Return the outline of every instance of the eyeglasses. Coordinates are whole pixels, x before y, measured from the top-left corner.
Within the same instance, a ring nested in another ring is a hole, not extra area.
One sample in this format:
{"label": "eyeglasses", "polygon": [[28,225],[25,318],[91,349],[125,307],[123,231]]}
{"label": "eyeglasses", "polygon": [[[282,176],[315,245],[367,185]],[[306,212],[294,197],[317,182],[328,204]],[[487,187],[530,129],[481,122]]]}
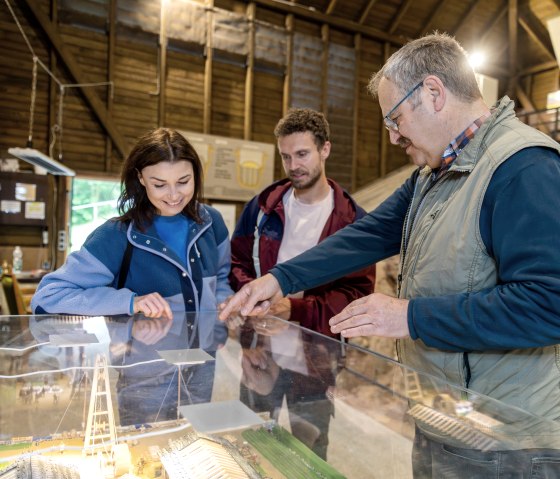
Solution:
{"label": "eyeglasses", "polygon": [[399,127],[397,123],[392,119],[390,117],[400,105],[410,97],[419,87],[423,85],[423,79],[407,93],[389,112],[388,114],[384,116],[384,120],[385,128],[390,131],[399,132]]}

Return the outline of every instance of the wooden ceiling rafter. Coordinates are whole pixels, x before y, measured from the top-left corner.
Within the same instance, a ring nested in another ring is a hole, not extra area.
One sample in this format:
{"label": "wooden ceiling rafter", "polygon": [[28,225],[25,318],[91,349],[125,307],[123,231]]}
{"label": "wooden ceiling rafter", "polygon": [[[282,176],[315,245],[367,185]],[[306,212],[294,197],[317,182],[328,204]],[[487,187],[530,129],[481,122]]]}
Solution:
{"label": "wooden ceiling rafter", "polygon": [[[56,25],[52,23],[48,16],[44,13],[39,3],[35,0],[23,0],[24,3],[36,22],[47,37],[50,43],[57,53],[62,62],[76,83],[81,84],[89,83],[77,61],[65,45],[64,41],[59,33]],[[129,152],[127,142],[119,130],[107,108],[96,94],[87,88],[80,88],[80,91],[102,127],[107,133],[123,158],[127,156]]]}
{"label": "wooden ceiling rafter", "polygon": [[538,45],[549,57],[551,59],[555,59],[555,56],[550,38],[546,29],[540,20],[534,16],[534,15],[530,10],[526,9],[518,16],[518,21],[523,30],[528,34],[532,41]]}
{"label": "wooden ceiling rafter", "polygon": [[286,3],[275,0],[253,0],[258,5],[263,6],[280,12],[286,14],[292,14],[297,17],[334,27],[353,34],[361,33],[371,38],[385,42],[389,42],[401,47],[406,42],[402,37],[390,34],[377,28],[361,25],[355,21],[322,13],[299,4]]}
{"label": "wooden ceiling rafter", "polygon": [[440,0],[432,10],[424,26],[420,32],[417,36],[420,37],[430,33],[433,27],[432,26],[439,13],[445,8],[449,1],[450,0]]}
{"label": "wooden ceiling rafter", "polygon": [[519,27],[518,18],[519,9],[518,6],[518,0],[508,0],[508,48],[509,54],[508,59],[509,79],[507,91],[512,97],[515,93],[517,84],[516,71],[518,48],[518,25]]}
{"label": "wooden ceiling rafter", "polygon": [[474,15],[478,8],[481,4],[486,3],[487,0],[474,0],[471,4],[467,11],[460,21],[456,27],[451,30],[452,35],[458,35],[462,28],[469,24],[474,17]]}
{"label": "wooden ceiling rafter", "polygon": [[377,1],[378,0],[369,0],[368,4],[365,7],[362,11],[359,18],[358,22],[361,26],[365,21],[369,15],[370,11]]}
{"label": "wooden ceiling rafter", "polygon": [[494,30],[500,21],[502,21],[508,12],[508,6],[506,5],[501,9],[499,13],[483,26],[483,27],[479,30],[483,32],[480,38],[478,45],[480,46],[484,46],[489,36]]}
{"label": "wooden ceiling rafter", "polygon": [[413,0],[405,0],[401,5],[398,10],[392,21],[388,31],[390,34],[394,34],[400,23],[402,19],[411,5]]}
{"label": "wooden ceiling rafter", "polygon": [[558,68],[558,63],[556,60],[546,62],[526,68],[522,70],[518,73],[518,76],[524,76],[531,75]]}
{"label": "wooden ceiling rafter", "polygon": [[337,1],[338,0],[330,0],[325,13],[327,15],[331,15],[336,7]]}

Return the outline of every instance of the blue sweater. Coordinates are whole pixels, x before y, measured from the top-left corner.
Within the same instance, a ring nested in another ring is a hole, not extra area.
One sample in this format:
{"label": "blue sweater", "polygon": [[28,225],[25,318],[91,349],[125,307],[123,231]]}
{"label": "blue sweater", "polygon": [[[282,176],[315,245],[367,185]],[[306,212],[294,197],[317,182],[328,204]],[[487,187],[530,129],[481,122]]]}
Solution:
{"label": "blue sweater", "polygon": [[[477,292],[411,299],[408,310],[408,324],[412,339],[420,338],[429,347],[460,351],[510,349],[536,347],[560,343],[560,165],[559,155],[547,149],[534,147],[525,149],[514,155],[500,166],[490,181],[482,206],[479,224],[482,241],[498,267],[498,281],[496,287]],[[416,172],[381,205],[362,219],[333,235],[316,247],[288,262],[276,266],[270,271],[278,280],[284,294],[310,288],[399,253],[404,218],[413,193]]]}

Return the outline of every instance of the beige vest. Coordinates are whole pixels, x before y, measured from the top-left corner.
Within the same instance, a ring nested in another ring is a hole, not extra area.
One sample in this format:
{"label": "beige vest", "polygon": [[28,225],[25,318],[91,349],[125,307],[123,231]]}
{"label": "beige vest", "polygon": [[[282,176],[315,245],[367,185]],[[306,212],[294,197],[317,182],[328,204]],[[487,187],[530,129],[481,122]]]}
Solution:
{"label": "beige vest", "polygon": [[[460,154],[446,175],[428,190],[430,172],[428,167],[421,172],[405,226],[405,237],[401,254],[402,283],[398,295],[403,298],[425,297],[477,291],[497,285],[497,270],[495,262],[488,254],[480,236],[479,219],[482,202],[491,177],[497,168],[513,154],[528,146],[542,146],[560,150],[560,145],[547,136],[517,120],[513,111],[513,102],[505,97]],[[560,417],[560,352],[558,346],[522,350],[473,352],[466,356],[462,353],[446,352],[428,347],[421,341],[408,338],[398,341],[397,346],[400,360],[405,364],[439,378],[442,382],[436,387],[437,380],[422,381],[425,392],[440,390],[443,380],[466,388],[467,359],[471,375],[469,389],[542,417],[554,420]],[[548,425],[538,426],[520,413],[508,435],[517,435],[512,448],[545,447],[560,447],[559,431],[553,432]],[[531,434],[521,433],[518,429],[531,429]],[[412,224],[410,234],[406,230]]]}

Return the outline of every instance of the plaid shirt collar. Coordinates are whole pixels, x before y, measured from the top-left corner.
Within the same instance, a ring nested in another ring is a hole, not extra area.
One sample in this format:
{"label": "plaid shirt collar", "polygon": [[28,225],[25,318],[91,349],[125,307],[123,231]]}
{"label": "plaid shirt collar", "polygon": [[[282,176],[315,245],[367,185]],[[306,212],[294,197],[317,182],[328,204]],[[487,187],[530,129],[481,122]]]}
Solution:
{"label": "plaid shirt collar", "polygon": [[491,114],[491,112],[487,112],[477,119],[453,140],[446,148],[441,158],[442,162],[441,166],[438,170],[433,172],[434,176],[434,179],[441,177],[450,167],[459,154],[474,136],[476,132],[484,122]]}

